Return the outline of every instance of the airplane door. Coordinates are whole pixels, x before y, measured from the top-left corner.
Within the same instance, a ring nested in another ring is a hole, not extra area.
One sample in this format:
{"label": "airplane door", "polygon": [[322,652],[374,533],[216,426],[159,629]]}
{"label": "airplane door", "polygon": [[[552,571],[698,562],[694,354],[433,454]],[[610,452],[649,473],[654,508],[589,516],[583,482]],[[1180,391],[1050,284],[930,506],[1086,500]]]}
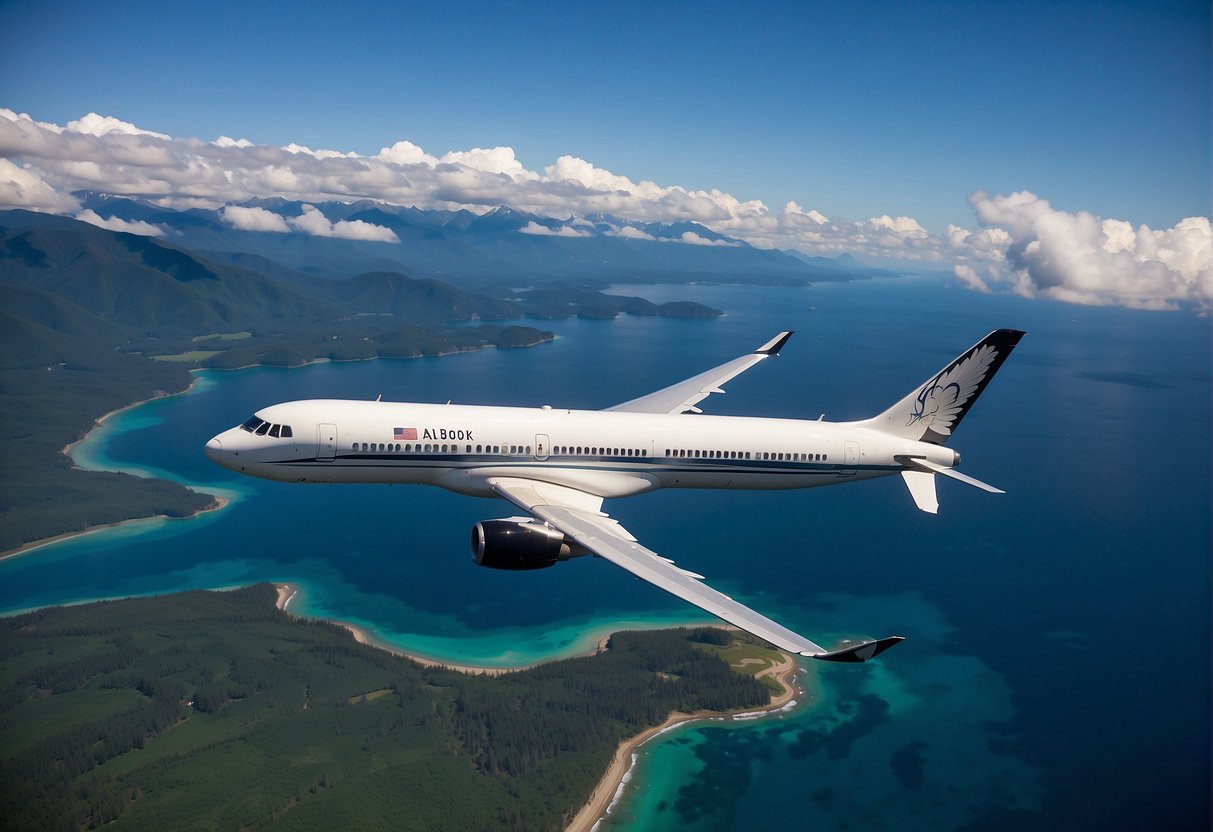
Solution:
{"label": "airplane door", "polygon": [[856,469],[860,455],[860,447],[858,442],[850,441],[844,442],[844,461],[845,469],[839,472],[843,475],[855,475]]}
{"label": "airplane door", "polygon": [[542,461],[547,459],[550,453],[549,436],[544,434],[537,434],[535,440],[535,455],[536,459]]}
{"label": "airplane door", "polygon": [[335,454],[337,439],[337,430],[335,425],[329,424],[320,424],[318,428],[318,438],[317,459],[324,461],[333,461]]}

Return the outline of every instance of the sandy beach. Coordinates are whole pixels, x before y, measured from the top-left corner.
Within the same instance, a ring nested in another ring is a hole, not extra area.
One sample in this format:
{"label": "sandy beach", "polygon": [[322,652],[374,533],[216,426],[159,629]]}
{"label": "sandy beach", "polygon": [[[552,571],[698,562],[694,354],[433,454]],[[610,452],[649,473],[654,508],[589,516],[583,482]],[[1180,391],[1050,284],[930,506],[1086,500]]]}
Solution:
{"label": "sandy beach", "polygon": [[[736,711],[699,711],[692,713],[673,712],[663,723],[645,730],[621,743],[617,749],[607,770],[591,794],[590,798],[566,828],[566,832],[590,832],[607,811],[618,794],[625,777],[634,764],[634,755],[644,743],[676,726],[698,720],[726,717],[754,718],[782,710],[804,692],[795,686],[794,677],[800,667],[792,655],[780,651],[781,661],[757,673],[756,678],[773,676],[783,688],[765,707],[752,710]],[[415,655],[375,640],[364,628],[342,621],[331,621],[349,630],[357,642],[379,648],[426,666],[437,666],[469,674],[496,675],[524,670],[537,664],[508,668],[453,664]],[[277,607],[285,611],[299,591],[292,583],[277,584]],[[605,651],[610,635],[600,639],[595,649],[584,655],[591,655]]]}
{"label": "sandy beach", "polygon": [[[339,625],[349,631],[358,643],[368,645],[408,659],[418,664],[429,667],[440,667],[472,675],[485,675],[494,676],[528,669],[544,662],[508,667],[481,666],[440,661],[405,651],[375,638],[365,629],[351,623],[338,620],[328,619],[331,623]],[[277,607],[287,612],[290,601],[298,594],[298,587],[292,584],[275,584],[277,591]],[[594,655],[605,650],[610,637],[608,635],[601,638],[594,649],[588,651],[580,655]]]}
{"label": "sandy beach", "polygon": [[566,827],[566,832],[590,832],[605,815],[619,793],[625,777],[635,764],[634,756],[643,745],[654,737],[682,724],[704,719],[743,715],[747,717],[769,714],[786,707],[798,693],[792,679],[799,667],[792,656],[781,651],[782,662],[755,674],[759,678],[772,675],[781,683],[783,692],[773,697],[770,703],[762,709],[740,712],[699,711],[692,713],[673,712],[662,724],[648,729],[621,743],[612,759],[610,766],[591,794],[590,799]]}

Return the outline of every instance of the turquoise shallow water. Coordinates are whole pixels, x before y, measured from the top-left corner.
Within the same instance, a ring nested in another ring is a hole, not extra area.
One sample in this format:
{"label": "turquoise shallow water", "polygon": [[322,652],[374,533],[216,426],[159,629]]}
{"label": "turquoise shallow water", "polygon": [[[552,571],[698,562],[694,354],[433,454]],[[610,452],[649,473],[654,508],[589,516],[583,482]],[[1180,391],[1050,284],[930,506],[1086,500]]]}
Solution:
{"label": "turquoise shallow water", "polygon": [[164,475],[233,499],[226,509],[186,521],[155,521],[90,535],[0,562],[0,610],[267,580],[296,582],[305,590],[293,611],[357,622],[385,641],[446,661],[503,666],[582,652],[610,628],[705,620],[695,610],[599,561],[576,561],[529,575],[475,569],[466,552],[467,529],[481,519],[513,514],[507,505],[418,487],[290,485],[242,479],[210,464],[200,451],[206,439],[269,402],[324,397],[603,407],[655,389],[762,343],[783,327],[799,331],[779,358],[738,379],[708,403],[712,412],[848,419],[876,413],[991,328],[1014,325],[1029,333],[956,436],[966,471],[1008,490],[1002,497],[943,482],[940,516],[917,513],[899,480],[786,493],[661,492],[607,506],[643,542],[708,576],[714,585],[815,638],[902,633],[909,640],[870,666],[819,668],[812,707],[778,720],[684,728],[644,747],[634,780],[608,822],[612,829],[750,829],[763,822],[847,829],[1207,828],[1209,659],[1209,634],[1210,330],[1207,319],[984,297],[920,279],[805,288],[628,287],[656,300],[691,297],[729,312],[714,322],[647,319],[552,322],[558,341],[531,350],[208,374],[190,395],[158,400],[119,415],[75,452],[80,463]]}

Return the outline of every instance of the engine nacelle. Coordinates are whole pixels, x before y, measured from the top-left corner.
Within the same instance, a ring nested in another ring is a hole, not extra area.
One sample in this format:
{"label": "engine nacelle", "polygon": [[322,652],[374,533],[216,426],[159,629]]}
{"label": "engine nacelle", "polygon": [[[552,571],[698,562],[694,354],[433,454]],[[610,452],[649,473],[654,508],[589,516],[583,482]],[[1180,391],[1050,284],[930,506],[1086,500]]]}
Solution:
{"label": "engine nacelle", "polygon": [[572,554],[572,548],[566,541],[564,534],[530,518],[507,518],[482,521],[473,527],[471,535],[472,558],[475,564],[484,567],[514,571],[547,568],[559,561],[568,559]]}

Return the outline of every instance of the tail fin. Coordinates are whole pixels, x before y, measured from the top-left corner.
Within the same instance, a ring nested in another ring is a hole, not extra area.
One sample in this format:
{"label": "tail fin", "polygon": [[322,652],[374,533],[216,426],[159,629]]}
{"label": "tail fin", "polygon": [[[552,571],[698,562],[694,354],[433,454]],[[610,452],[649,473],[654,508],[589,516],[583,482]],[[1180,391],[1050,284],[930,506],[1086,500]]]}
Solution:
{"label": "tail fin", "polygon": [[898,437],[945,445],[967,412],[1025,333],[1011,329],[1000,329],[992,332],[882,414],[862,423],[866,426]]}

